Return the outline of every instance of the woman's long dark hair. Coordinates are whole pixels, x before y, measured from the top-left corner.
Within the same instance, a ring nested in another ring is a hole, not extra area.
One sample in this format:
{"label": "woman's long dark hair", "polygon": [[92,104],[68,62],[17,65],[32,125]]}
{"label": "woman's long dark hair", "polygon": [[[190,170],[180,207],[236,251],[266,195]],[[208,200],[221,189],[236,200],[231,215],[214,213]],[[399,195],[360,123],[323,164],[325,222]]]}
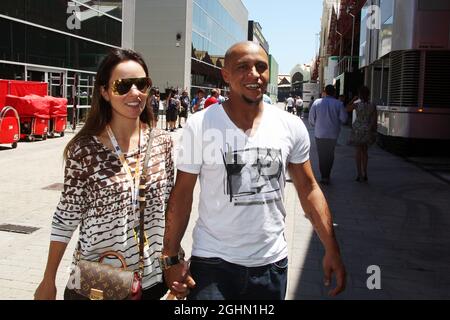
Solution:
{"label": "woman's long dark hair", "polygon": [[359,98],[364,102],[369,102],[370,96],[370,89],[366,86],[362,86],[359,90]]}
{"label": "woman's long dark hair", "polygon": [[[80,139],[86,137],[96,136],[102,133],[106,126],[112,120],[112,109],[111,104],[102,97],[101,90],[102,86],[106,89],[108,89],[110,78],[115,67],[122,62],[130,61],[134,61],[141,65],[144,70],[147,77],[149,76],[148,71],[148,67],[140,54],[130,49],[113,49],[102,61],[98,69],[96,76],[91,107],[86,120],[85,124],[82,128],[67,145],[64,151],[64,158],[67,159],[70,148]],[[146,103],[144,110],[140,115],[140,120],[150,126],[151,126],[153,118],[152,108]]]}

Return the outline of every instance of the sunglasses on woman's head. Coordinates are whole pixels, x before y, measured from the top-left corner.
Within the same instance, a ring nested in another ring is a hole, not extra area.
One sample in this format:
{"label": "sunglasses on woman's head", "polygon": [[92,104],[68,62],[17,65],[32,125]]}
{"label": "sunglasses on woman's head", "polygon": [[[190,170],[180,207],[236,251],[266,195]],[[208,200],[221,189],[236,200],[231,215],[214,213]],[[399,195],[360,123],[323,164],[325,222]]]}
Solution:
{"label": "sunglasses on woman's head", "polygon": [[143,93],[147,93],[148,89],[151,87],[152,83],[151,79],[147,77],[143,77],[141,78],[128,78],[115,80],[112,84],[111,88],[113,93],[116,95],[124,95],[130,91],[133,85],[135,85],[137,89]]}

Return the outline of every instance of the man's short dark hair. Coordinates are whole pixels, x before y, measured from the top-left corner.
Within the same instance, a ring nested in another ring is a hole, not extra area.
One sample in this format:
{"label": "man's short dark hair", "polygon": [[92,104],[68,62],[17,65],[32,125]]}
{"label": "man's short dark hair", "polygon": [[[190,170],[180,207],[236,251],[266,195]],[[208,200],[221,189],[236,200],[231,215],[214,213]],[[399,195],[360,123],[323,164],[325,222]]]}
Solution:
{"label": "man's short dark hair", "polygon": [[329,96],[335,96],[336,90],[334,86],[332,85],[327,85],[325,88],[325,93]]}

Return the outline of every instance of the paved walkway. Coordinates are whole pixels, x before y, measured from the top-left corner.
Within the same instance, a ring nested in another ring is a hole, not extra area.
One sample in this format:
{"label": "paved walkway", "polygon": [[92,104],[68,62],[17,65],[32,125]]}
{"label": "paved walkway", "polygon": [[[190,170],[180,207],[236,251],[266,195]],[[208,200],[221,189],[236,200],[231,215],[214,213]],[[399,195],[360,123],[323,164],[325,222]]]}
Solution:
{"label": "paved walkway", "polygon": [[[334,216],[336,232],[349,275],[347,291],[336,299],[450,299],[450,186],[415,166],[374,146],[369,151],[369,183],[361,184],[354,181],[355,173],[352,148],[344,145],[349,129],[344,127],[337,149],[331,184],[323,188]],[[62,150],[73,134],[67,131],[66,136],[41,142],[23,143],[15,150],[0,147],[0,224],[9,223],[41,228],[30,235],[0,232],[0,299],[32,299],[34,291],[41,279],[47,258],[51,219],[60,195],[59,191],[46,190],[42,188],[63,181]],[[287,236],[290,253],[288,299],[327,299],[326,292],[322,285],[321,259],[323,252],[320,244],[303,212],[291,183],[286,187],[287,223]],[[68,275],[67,269],[76,241],[72,241],[60,267],[57,279],[58,295],[60,300]],[[367,268],[372,265],[380,266],[381,273],[381,290],[369,290],[366,284]],[[183,245],[189,253],[192,227],[197,214],[194,210]],[[314,142],[311,155],[315,172],[317,173],[317,160]],[[198,187],[195,193],[193,209],[198,205]],[[173,134],[178,139],[181,129]]]}

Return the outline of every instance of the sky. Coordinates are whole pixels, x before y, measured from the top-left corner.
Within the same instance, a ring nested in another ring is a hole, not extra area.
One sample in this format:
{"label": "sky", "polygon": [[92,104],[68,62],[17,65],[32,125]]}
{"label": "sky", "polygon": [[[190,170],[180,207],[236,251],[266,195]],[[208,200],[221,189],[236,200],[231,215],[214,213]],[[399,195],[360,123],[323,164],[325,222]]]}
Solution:
{"label": "sky", "polygon": [[249,12],[249,20],[253,20],[259,22],[262,28],[262,33],[269,44],[269,53],[272,54],[279,65],[279,74],[289,74],[292,68],[297,64],[309,64],[316,54],[318,46],[318,34],[320,30],[323,0],[279,0],[275,1],[267,0],[242,0]]}

